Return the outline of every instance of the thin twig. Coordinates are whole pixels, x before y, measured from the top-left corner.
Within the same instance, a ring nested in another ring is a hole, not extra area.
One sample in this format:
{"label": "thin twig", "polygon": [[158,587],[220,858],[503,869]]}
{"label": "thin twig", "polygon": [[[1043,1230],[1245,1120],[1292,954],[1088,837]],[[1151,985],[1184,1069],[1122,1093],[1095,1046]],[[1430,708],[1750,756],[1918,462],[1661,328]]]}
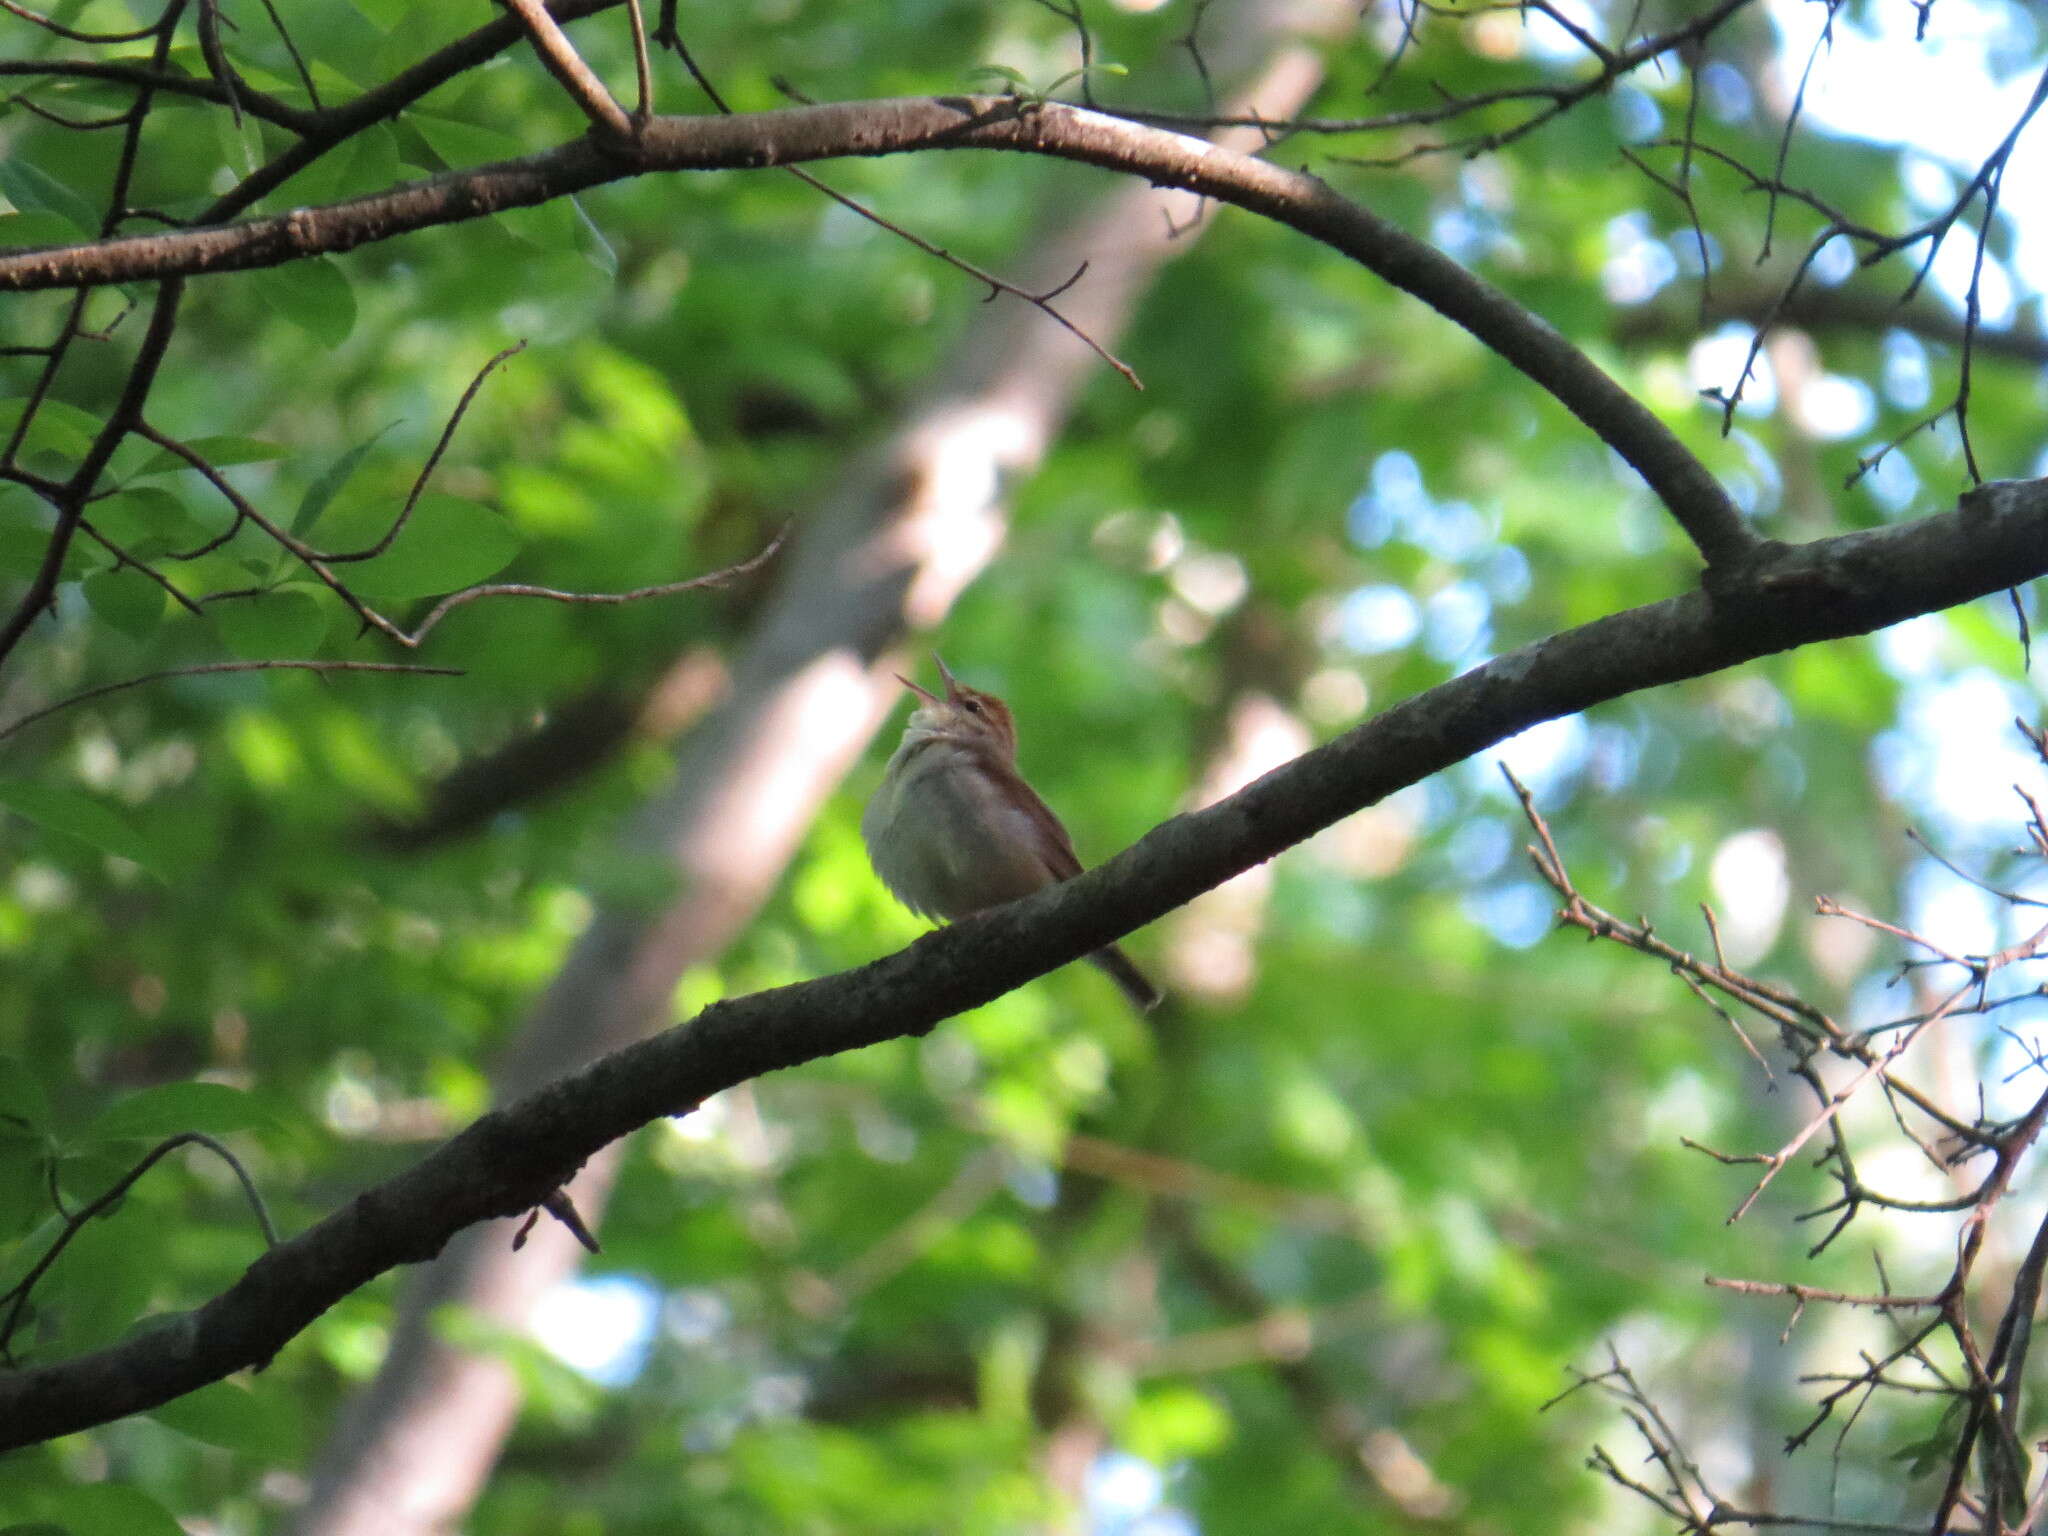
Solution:
{"label": "thin twig", "polygon": [[1041,293],[1028,290],[1004,280],[943,247],[929,241],[834,188],[799,166],[784,167],[789,173],[850,210],[929,255],[947,263],[989,287],[991,297],[999,293],[1011,295],[1035,307],[1083,343],[1135,389],[1142,391],[1145,386],[1136,371],[1057,309],[1051,301],[1077,283],[1086,272],[1089,264],[1084,260],[1070,276],[1056,286]]}
{"label": "thin twig", "polygon": [[165,669],[89,689],[22,716],[0,728],[0,742],[61,711],[101,697],[170,678],[217,674],[280,670],[324,672],[358,672],[450,676],[465,676],[464,669],[440,666],[348,660],[290,659],[266,659],[201,664]]}
{"label": "thin twig", "polygon": [[487,361],[473,378],[459,399],[435,445],[415,479],[395,520],[375,543],[357,551],[320,554],[319,558],[328,565],[368,560],[386,552],[408,523],[426,486],[450,444],[461,422],[489,375],[503,363],[527,349],[527,342],[523,339],[502,350]]}
{"label": "thin twig", "polygon": [[765,547],[745,560],[713,572],[686,579],[614,593],[572,592],[523,583],[488,583],[465,589],[442,598],[412,632],[399,636],[408,647],[416,647],[448,613],[477,600],[494,597],[530,597],[569,604],[592,605],[618,605],[722,586],[753,573],[777,553],[789,532],[786,524]]}
{"label": "thin twig", "polygon": [[[914,233],[797,166],[784,167],[791,175],[844,207],[923,252],[950,265],[989,287],[991,297],[999,293],[1008,294],[1034,306],[1078,339],[1135,388],[1142,391],[1144,386],[1136,372],[1053,306],[1051,301],[1078,281],[1087,269],[1086,261],[1062,283],[1042,293],[1034,293],[1001,278]],[[670,36],[669,43],[698,86],[721,114],[731,116],[733,109],[697,63],[679,37]]]}
{"label": "thin twig", "polygon": [[216,1138],[201,1132],[189,1131],[172,1135],[157,1144],[101,1195],[68,1215],[63,1229],[27,1273],[0,1300],[9,1304],[9,1312],[0,1327],[0,1360],[12,1360],[11,1343],[32,1291],[87,1222],[116,1206],[137,1181],[169,1153],[187,1145],[200,1145],[215,1153],[232,1168],[257,1220],[267,1249],[277,1247],[277,1234],[266,1207],[249,1173],[235,1154]]}
{"label": "thin twig", "polygon": [[124,32],[92,32],[75,29],[17,3],[17,0],[0,0],[0,9],[66,40],[92,44],[114,44],[137,41],[156,34],[160,23]]}

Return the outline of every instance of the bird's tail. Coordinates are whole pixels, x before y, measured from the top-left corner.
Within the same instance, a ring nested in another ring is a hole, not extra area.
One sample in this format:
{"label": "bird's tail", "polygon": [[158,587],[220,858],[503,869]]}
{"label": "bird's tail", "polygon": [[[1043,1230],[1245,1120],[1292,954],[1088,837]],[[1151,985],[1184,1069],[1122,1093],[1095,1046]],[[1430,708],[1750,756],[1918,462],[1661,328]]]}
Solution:
{"label": "bird's tail", "polygon": [[1118,947],[1110,946],[1088,955],[1090,961],[1110,976],[1139,1012],[1149,1012],[1163,1000],[1163,994]]}

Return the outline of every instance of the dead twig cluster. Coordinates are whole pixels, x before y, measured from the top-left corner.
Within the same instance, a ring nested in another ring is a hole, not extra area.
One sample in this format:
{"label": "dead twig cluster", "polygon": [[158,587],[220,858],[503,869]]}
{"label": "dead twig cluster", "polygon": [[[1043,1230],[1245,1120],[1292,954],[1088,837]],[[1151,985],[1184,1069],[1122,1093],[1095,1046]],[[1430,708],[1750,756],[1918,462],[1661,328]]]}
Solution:
{"label": "dead twig cluster", "polygon": [[[1731,1031],[1749,1058],[1775,1082],[1772,1058],[1805,1088],[1811,1107],[1790,1135],[1769,1151],[1731,1152],[1685,1143],[1722,1164],[1759,1170],[1728,1220],[1739,1221],[1783,1171],[1820,1143],[1812,1161],[1833,1191],[1797,1219],[1829,1223],[1807,1256],[1818,1256],[1868,1209],[1954,1222],[1954,1261],[1943,1284],[1919,1294],[1896,1291],[1878,1259],[1879,1289],[1859,1293],[1789,1281],[1706,1277],[1706,1284],[1732,1293],[1790,1301],[1785,1338],[1811,1305],[1859,1309],[1885,1318],[1892,1333],[1887,1349],[1863,1351],[1857,1368],[1806,1376],[1821,1391],[1811,1417],[1786,1440],[1787,1452],[1799,1450],[1840,1412],[1836,1447],[1878,1393],[1941,1397],[1948,1405],[1934,1436],[1916,1449],[1916,1465],[1947,1468],[1927,1525],[1897,1526],[1746,1510],[1715,1493],[1664,1414],[1619,1358],[1579,1382],[1614,1397],[1644,1442],[1657,1476],[1646,1481],[1601,1449],[1591,1463],[1610,1479],[1647,1499],[1689,1531],[1784,1525],[1855,1531],[1946,1531],[1965,1516],[1987,1536],[2031,1531],[2048,1503],[2048,1477],[2030,1458],[2021,1417],[2032,1326],[2048,1267],[2048,1218],[1994,1246],[1988,1239],[2022,1160],[2048,1130],[2048,1088],[2015,1115],[1993,1113],[1981,1089],[1974,1107],[1958,1108],[1912,1075],[1911,1049],[1943,1023],[1982,1018],[2043,993],[2043,984],[2023,969],[2048,959],[2048,924],[2023,923],[2019,940],[1991,954],[1960,953],[1908,928],[1820,899],[1816,911],[1884,934],[1909,948],[1900,974],[1917,974],[1928,986],[1923,1005],[1874,1027],[1853,1029],[1810,1001],[1729,963],[1713,909],[1702,907],[1711,951],[1699,954],[1667,941],[1646,917],[1627,922],[1597,905],[1578,888],[1527,788],[1507,774],[1537,841],[1527,849],[1539,875],[1560,897],[1559,922],[1662,962]],[[1959,1188],[1953,1197],[1925,1200],[1888,1190],[1863,1175],[1844,1112],[1873,1095],[1884,1103],[1891,1134]],[[2031,860],[2048,861],[2048,834],[2037,797],[2017,785]],[[1971,876],[1937,853],[1940,861],[2017,914],[2042,907],[2041,899]],[[2025,1254],[2007,1274],[1985,1261],[1987,1252],[2023,1245]],[[2028,1046],[2025,1072],[2048,1072],[2048,1055]],[[2019,725],[2048,767],[2048,735]],[[1761,1046],[1751,1030],[1760,1022],[1771,1030]]]}

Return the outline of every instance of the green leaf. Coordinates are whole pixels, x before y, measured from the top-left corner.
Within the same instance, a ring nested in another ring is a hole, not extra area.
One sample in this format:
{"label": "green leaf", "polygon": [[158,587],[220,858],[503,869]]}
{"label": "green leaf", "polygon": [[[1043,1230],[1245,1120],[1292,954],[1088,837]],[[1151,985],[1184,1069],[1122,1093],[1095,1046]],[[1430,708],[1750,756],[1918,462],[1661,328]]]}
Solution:
{"label": "green leaf", "polygon": [[0,218],[0,246],[15,248],[31,248],[68,245],[79,241],[79,233],[71,221],[58,214],[37,212],[8,215]]}
{"label": "green leaf", "polygon": [[307,489],[289,525],[289,532],[301,538],[305,537],[342,487],[347,483],[375,443],[397,423],[390,423],[339,456]]}
{"label": "green leaf", "polygon": [[1163,1465],[1190,1457],[1211,1454],[1230,1439],[1232,1428],[1230,1416],[1210,1393],[1185,1385],[1163,1385],[1147,1391],[1132,1405],[1119,1438],[1136,1454]]}
{"label": "green leaf", "polygon": [[[104,425],[98,417],[59,400],[47,398],[40,402],[24,442],[24,450],[31,452],[42,450],[73,458],[83,457]],[[11,436],[29,402],[24,398],[0,399],[0,442]]]}
{"label": "green leaf", "polygon": [[129,860],[161,880],[168,877],[160,852],[126,817],[106,804],[74,789],[27,781],[0,781],[0,804],[49,831],[73,838],[106,853]]}
{"label": "green leaf", "polygon": [[183,1536],[183,1528],[163,1506],[128,1484],[103,1483],[50,1489],[39,1497],[40,1512],[56,1521],[69,1536]]}
{"label": "green leaf", "polygon": [[54,1144],[48,1135],[31,1131],[11,1120],[0,1118],[0,1243],[10,1242],[37,1223],[49,1208],[47,1181]]}
{"label": "green leaf", "polygon": [[309,586],[294,584],[246,597],[209,604],[208,612],[231,652],[244,659],[303,658],[313,654],[325,636],[330,612]]}
{"label": "green leaf", "polygon": [[388,32],[400,24],[405,18],[411,6],[411,0],[352,0],[353,8],[380,29]]}
{"label": "green leaf", "polygon": [[62,182],[20,157],[17,153],[0,159],[0,190],[19,213],[55,215],[73,226],[78,237],[90,239],[98,232],[100,215],[83,197]]}
{"label": "green leaf", "polygon": [[968,80],[999,80],[1027,93],[1031,92],[1029,81],[1021,72],[1005,66],[995,65],[982,65],[970,69],[965,73]]}
{"label": "green leaf", "polygon": [[[130,1215],[119,1201],[101,1218],[80,1227],[35,1290],[30,1304],[42,1314],[41,1332],[53,1350],[66,1354],[98,1348],[121,1337],[145,1318],[161,1277],[159,1248],[146,1215]],[[93,1192],[96,1196],[109,1186],[102,1183]]]}
{"label": "green leaf", "polygon": [[154,1140],[187,1131],[218,1135],[274,1125],[273,1118],[251,1094],[224,1084],[198,1081],[168,1084],[140,1091],[116,1102],[87,1125],[75,1141]]}
{"label": "green leaf", "polygon": [[133,486],[91,506],[90,521],[99,532],[137,558],[148,559],[201,542],[208,534],[177,496],[159,486]]}
{"label": "green leaf", "polygon": [[163,617],[166,595],[160,586],[131,567],[115,567],[87,575],[81,584],[86,600],[97,617],[134,638],[145,639],[156,630]]}
{"label": "green leaf", "polygon": [[390,549],[372,561],[337,567],[335,572],[356,592],[376,600],[401,600],[445,593],[482,581],[502,570],[519,552],[521,540],[507,519],[480,505],[443,494],[430,493],[422,497],[407,524]]}
{"label": "green leaf", "polygon": [[350,283],[339,264],[325,257],[299,261],[250,273],[250,281],[258,293],[279,315],[329,347],[337,347],[347,339],[355,324],[356,306]]}
{"label": "green leaf", "polygon": [[66,1227],[65,1220],[53,1212],[41,1220],[33,1229],[16,1240],[0,1256],[0,1295],[18,1285],[46,1255],[51,1245]]}
{"label": "green leaf", "polygon": [[277,206],[304,206],[331,203],[352,196],[385,190],[401,179],[398,145],[388,126],[377,125],[323,156],[304,171],[290,179],[275,197],[282,200]]}
{"label": "green leaf", "polygon": [[0,1127],[27,1128],[45,1132],[51,1124],[51,1108],[40,1081],[19,1058],[0,1055]]}
{"label": "green leaf", "polygon": [[585,238],[574,197],[557,199],[530,207],[505,209],[494,215],[491,222],[519,242],[547,252],[578,252]]}
{"label": "green leaf", "polygon": [[1077,68],[1061,75],[1045,86],[1040,94],[1049,96],[1058,91],[1074,80],[1099,74],[1117,77],[1127,76],[1129,72],[1125,66],[1112,63],[1092,66],[1084,69]]}
{"label": "green leaf", "polygon": [[1908,1463],[1906,1475],[1916,1479],[1926,1475],[1948,1458],[1955,1446],[1954,1437],[1946,1433],[1901,1446],[1891,1453],[1891,1460]]}
{"label": "green leaf", "polygon": [[295,1407],[283,1394],[260,1385],[252,1389],[226,1380],[198,1390],[151,1410],[149,1416],[189,1437],[203,1443],[276,1461],[294,1461],[302,1450],[302,1434]]}
{"label": "green leaf", "polygon": [[523,150],[519,140],[499,131],[429,114],[415,112],[407,115],[406,120],[451,170],[517,157]]}
{"label": "green leaf", "polygon": [[[188,439],[186,445],[216,468],[287,458],[292,455],[293,450],[251,438],[233,435],[217,435]],[[160,449],[136,471],[136,478],[190,468],[184,459],[166,449]]]}
{"label": "green leaf", "polygon": [[[51,529],[51,518],[38,498],[17,485],[0,485],[0,573],[26,578],[39,568],[47,550]],[[82,558],[75,553],[67,558]]]}

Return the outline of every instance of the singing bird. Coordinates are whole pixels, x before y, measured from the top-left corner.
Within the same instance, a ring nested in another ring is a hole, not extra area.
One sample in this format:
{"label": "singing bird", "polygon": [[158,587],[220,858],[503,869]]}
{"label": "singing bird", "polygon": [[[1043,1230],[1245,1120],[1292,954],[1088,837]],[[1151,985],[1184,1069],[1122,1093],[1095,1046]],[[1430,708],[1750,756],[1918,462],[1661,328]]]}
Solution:
{"label": "singing bird", "polygon": [[[1008,902],[1083,872],[1065,826],[1016,770],[1017,736],[1011,712],[1000,698],[962,685],[934,654],[946,691],[944,698],[899,675],[899,680],[919,698],[903,737],[862,817],[862,831],[873,867],[888,889],[913,912],[948,922]],[[1162,995],[1118,947],[1109,946],[1087,957],[1111,977],[1138,1009],[1150,1010]]]}

